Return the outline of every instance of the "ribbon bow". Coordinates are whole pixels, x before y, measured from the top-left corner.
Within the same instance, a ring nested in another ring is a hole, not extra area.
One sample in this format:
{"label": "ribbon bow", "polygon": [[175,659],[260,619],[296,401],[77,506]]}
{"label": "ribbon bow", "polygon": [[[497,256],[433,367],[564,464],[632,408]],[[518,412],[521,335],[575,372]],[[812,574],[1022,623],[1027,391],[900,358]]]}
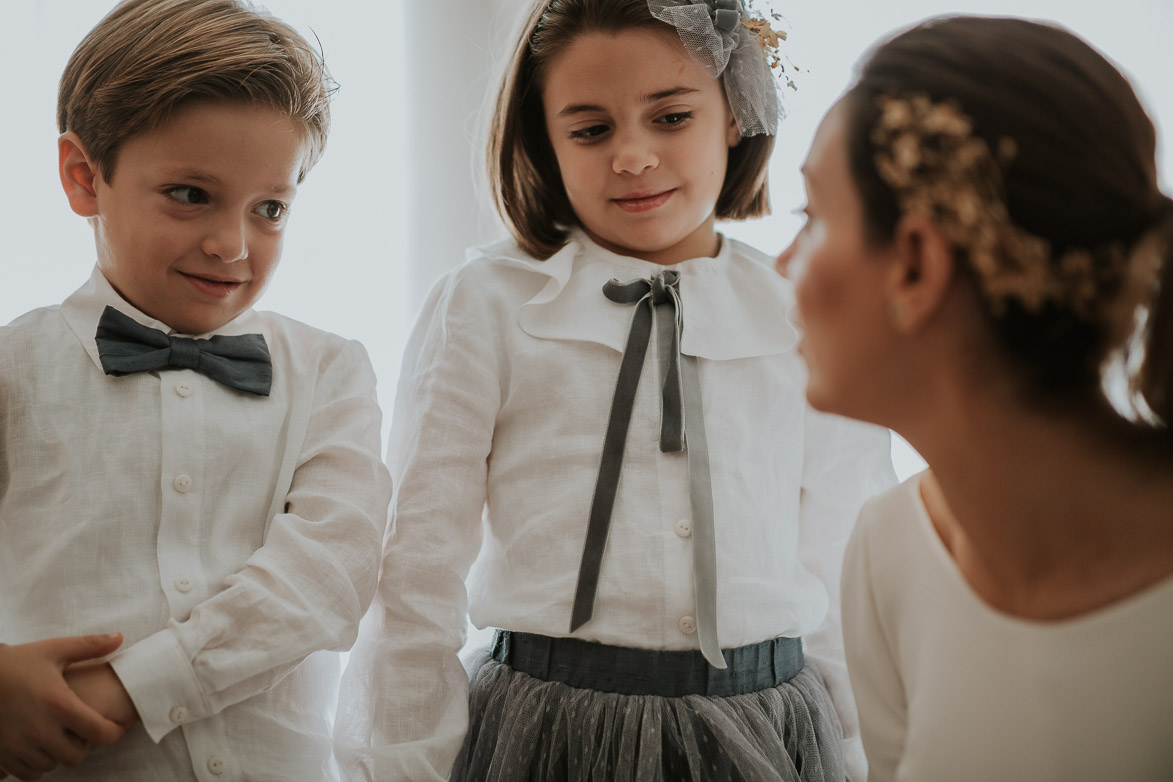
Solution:
{"label": "ribbon bow", "polygon": [[170,336],[159,330],[141,324],[113,307],[106,306],[101,316],[95,338],[102,367],[107,375],[118,376],[169,369],[192,369],[220,383],[241,391],[267,397],[271,391],[272,371],[271,358],[263,335],[215,336],[208,340]]}
{"label": "ribbon bow", "polygon": [[726,32],[733,32],[737,27],[740,22],[740,13],[738,0],[716,0],[716,6],[713,12],[713,20],[715,27]]}
{"label": "ribbon bow", "polygon": [[648,345],[655,329],[661,381],[661,417],[660,450],[664,453],[687,453],[690,497],[693,520],[693,559],[697,625],[702,653],[711,665],[722,670],[726,667],[716,632],[716,558],[712,492],[697,357],[681,354],[682,312],[678,271],[666,270],[649,279],[638,279],[623,283],[613,279],[603,286],[603,294],[613,302],[636,305],[623,354],[604,441],[603,452],[592,504],[572,613],[570,633],[591,619],[634,403]]}

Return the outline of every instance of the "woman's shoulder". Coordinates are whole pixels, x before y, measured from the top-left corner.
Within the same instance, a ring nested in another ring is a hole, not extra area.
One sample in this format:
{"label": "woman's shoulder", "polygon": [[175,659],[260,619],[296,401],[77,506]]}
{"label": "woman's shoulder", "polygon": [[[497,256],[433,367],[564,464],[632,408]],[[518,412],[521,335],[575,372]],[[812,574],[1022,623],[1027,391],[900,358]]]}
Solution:
{"label": "woman's shoulder", "polygon": [[906,562],[921,532],[920,525],[925,515],[924,505],[920,497],[920,485],[927,472],[922,472],[911,477],[866,501],[861,509],[852,538],[852,546],[866,551],[869,561],[876,563],[890,562],[897,563]]}

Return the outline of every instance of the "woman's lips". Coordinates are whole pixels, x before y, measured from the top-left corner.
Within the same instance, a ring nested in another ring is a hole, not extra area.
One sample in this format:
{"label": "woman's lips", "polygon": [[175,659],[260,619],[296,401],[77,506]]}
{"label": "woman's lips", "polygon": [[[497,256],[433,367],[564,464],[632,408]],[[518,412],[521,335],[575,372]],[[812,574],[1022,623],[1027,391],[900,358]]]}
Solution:
{"label": "woman's lips", "polygon": [[194,275],[180,272],[184,277],[195,289],[205,294],[217,298],[226,298],[242,285],[244,281]]}
{"label": "woman's lips", "polygon": [[640,193],[636,193],[612,200],[619,208],[627,212],[635,213],[647,211],[660,207],[670,199],[674,193],[675,189],[664,190],[664,191]]}

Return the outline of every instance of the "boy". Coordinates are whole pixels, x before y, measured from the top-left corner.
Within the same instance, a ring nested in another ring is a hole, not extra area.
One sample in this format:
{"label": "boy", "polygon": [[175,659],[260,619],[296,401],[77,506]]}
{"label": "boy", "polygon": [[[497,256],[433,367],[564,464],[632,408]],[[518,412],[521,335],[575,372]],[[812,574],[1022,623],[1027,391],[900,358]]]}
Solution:
{"label": "boy", "polygon": [[[391,482],[380,458],[380,419],[372,370],[362,346],[252,307],[277,265],[289,206],[298,185],[322,153],[328,131],[330,83],[320,59],[290,27],[235,0],[126,0],[81,42],[63,74],[59,96],[59,173],[71,207],[94,227],[98,261],[90,281],[59,306],[32,311],[0,330],[0,643],[0,737],[0,770],[24,779],[149,780],[315,780],[336,778],[329,733],[339,667],[336,655],[313,653],[350,647],[375,587]],[[113,630],[123,637],[68,637]]]}

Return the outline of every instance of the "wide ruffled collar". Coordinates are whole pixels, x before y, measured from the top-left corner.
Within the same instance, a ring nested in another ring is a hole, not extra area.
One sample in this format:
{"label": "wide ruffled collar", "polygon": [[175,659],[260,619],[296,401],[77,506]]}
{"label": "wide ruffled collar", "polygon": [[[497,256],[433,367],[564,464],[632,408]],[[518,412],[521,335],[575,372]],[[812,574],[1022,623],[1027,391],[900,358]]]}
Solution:
{"label": "wide ruffled collar", "polygon": [[601,247],[577,229],[565,247],[545,261],[535,261],[510,240],[470,251],[469,260],[489,259],[519,265],[549,278],[544,287],[518,309],[518,327],[535,338],[595,342],[621,352],[626,342],[633,307],[608,300],[602,293],[602,286],[611,279],[625,281],[649,277],[668,269],[679,272],[683,314],[682,353],[709,359],[726,360],[777,354],[793,349],[799,335],[786,317],[795,303],[791,284],[767,265],[762,254],[742,243],[723,236],[719,253],[714,257],[695,258],[670,266],[619,255]]}

